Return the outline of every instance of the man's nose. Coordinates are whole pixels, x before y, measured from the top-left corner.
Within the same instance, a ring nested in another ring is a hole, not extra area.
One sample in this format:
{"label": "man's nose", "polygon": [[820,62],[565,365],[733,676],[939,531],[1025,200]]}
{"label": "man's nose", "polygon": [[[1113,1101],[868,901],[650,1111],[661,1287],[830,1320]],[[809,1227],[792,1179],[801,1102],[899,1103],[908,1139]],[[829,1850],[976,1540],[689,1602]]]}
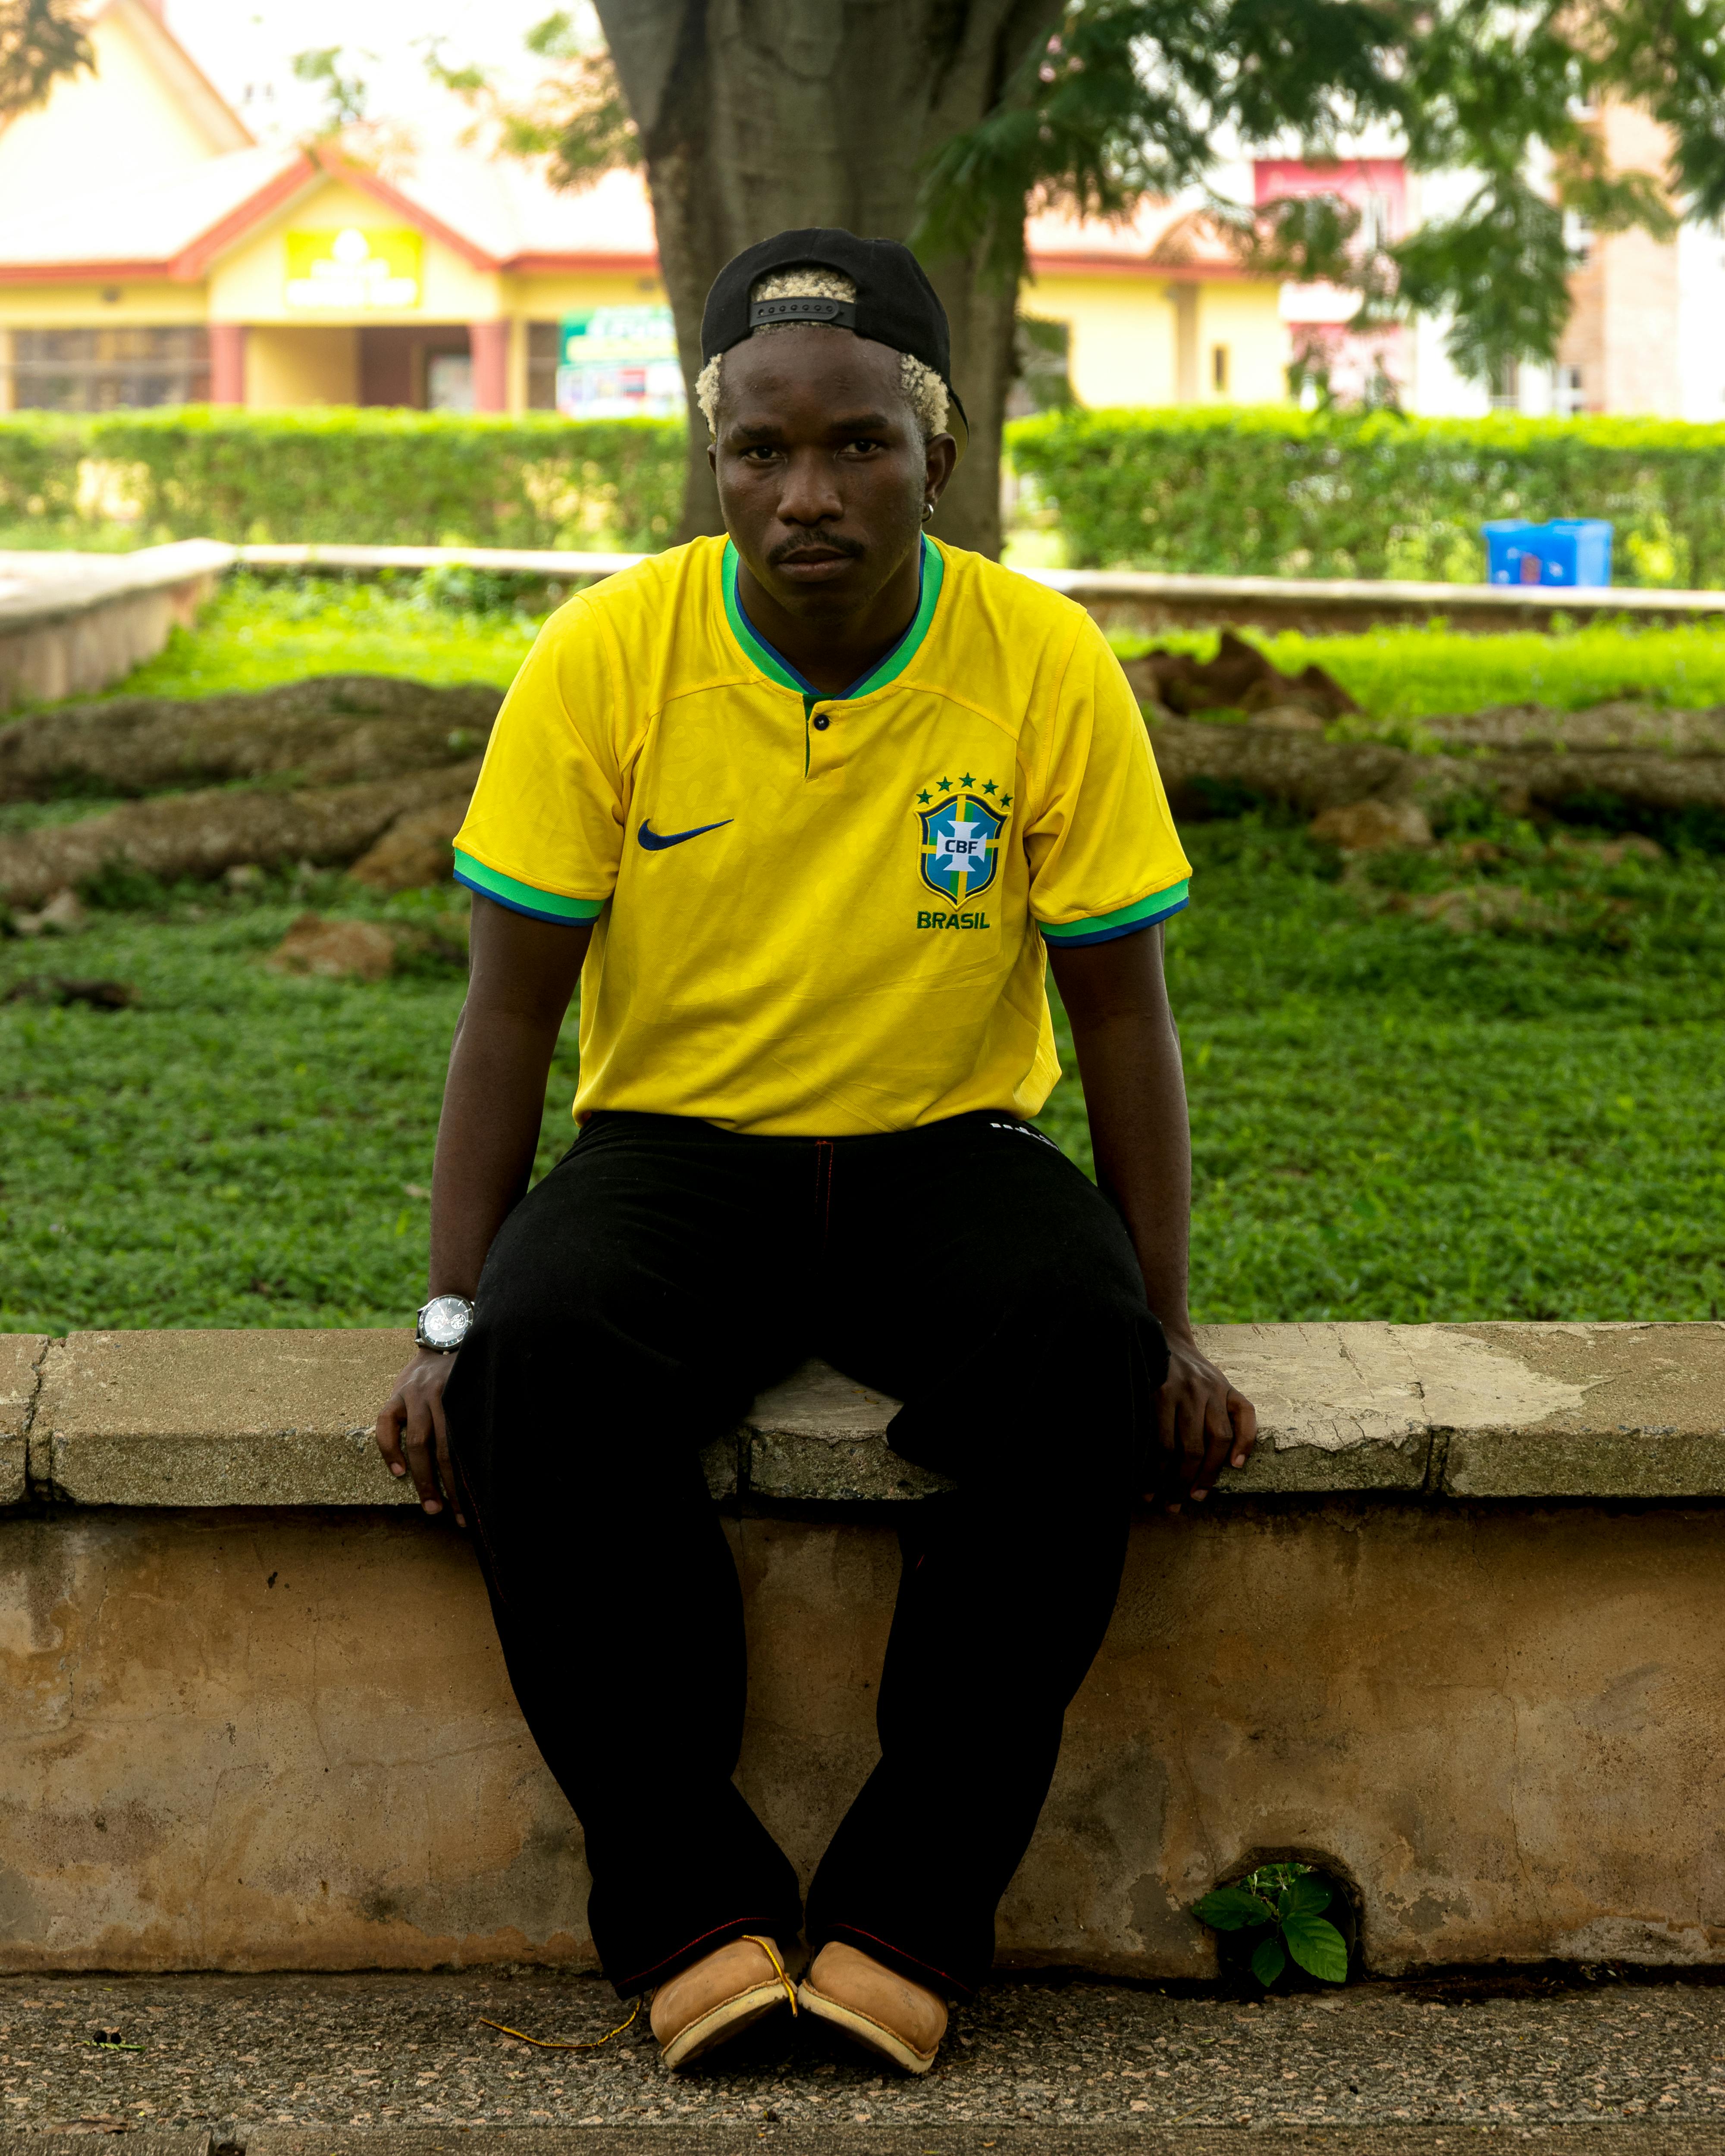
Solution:
{"label": "man's nose", "polygon": [[845,504],[836,485],[830,459],[820,451],[797,453],[789,459],[780,495],[778,512],[781,521],[790,525],[811,526],[843,517]]}

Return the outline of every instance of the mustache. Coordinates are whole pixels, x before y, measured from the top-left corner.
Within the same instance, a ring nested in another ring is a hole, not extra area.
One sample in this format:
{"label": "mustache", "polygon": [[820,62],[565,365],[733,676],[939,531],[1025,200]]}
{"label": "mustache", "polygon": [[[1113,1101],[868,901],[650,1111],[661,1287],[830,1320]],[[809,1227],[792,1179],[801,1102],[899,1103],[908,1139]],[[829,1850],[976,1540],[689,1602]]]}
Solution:
{"label": "mustache", "polygon": [[769,567],[813,554],[836,552],[851,558],[862,558],[866,548],[859,542],[836,533],[810,533],[793,536],[771,550],[767,558]]}

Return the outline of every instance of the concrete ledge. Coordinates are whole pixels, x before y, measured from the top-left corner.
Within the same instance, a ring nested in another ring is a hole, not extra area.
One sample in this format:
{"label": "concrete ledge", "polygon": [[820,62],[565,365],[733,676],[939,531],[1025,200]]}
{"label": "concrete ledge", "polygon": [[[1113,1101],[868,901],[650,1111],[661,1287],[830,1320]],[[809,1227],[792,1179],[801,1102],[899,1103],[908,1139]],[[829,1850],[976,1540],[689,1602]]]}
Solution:
{"label": "concrete ledge", "polygon": [[[1224,1476],[1221,1491],[1240,1496],[1394,1492],[1460,1499],[1715,1497],[1725,1495],[1725,1324],[1322,1324],[1204,1327],[1204,1347],[1258,1404],[1261,1441],[1248,1469]],[[23,1444],[33,1491],[78,1504],[169,1507],[366,1506],[412,1502],[411,1488],[388,1476],[370,1439],[373,1419],[412,1343],[406,1330],[79,1332],[61,1342],[0,1336],[0,1502],[23,1497]],[[891,1450],[886,1436],[898,1403],[814,1363],[757,1400],[745,1426],[705,1455],[714,1493],[793,1505],[902,1502],[945,1486]]]}
{"label": "concrete ledge", "polygon": [[233,547],[196,539],[117,555],[17,552],[0,552],[0,712],[18,701],[49,701],[104,689],[162,649],[174,625],[187,626],[236,557]]}
{"label": "concrete ledge", "polygon": [[[1558,613],[1577,621],[1621,613],[1644,624],[1687,622],[1725,615],[1725,592],[1608,587],[1574,590],[1390,579],[1310,579],[1129,571],[1027,569],[1019,572],[1073,598],[1106,626],[1146,629],[1224,623],[1331,632],[1444,617],[1453,628],[1474,631],[1545,629]],[[243,546],[237,557],[247,567],[264,568],[408,569],[468,565],[499,572],[588,578],[609,575],[647,557],[639,553],[306,544]]]}
{"label": "concrete ledge", "polygon": [[328,568],[370,572],[383,569],[422,570],[436,567],[472,566],[492,572],[583,578],[608,576],[649,557],[639,552],[343,545],[259,543],[238,548],[239,562],[249,568],[316,569]]}
{"label": "concrete ledge", "polygon": [[[1717,1609],[1725,1513],[1725,1325],[1323,1325],[1214,1327],[1204,1344],[1259,1403],[1264,1434],[1255,1460],[1205,1506],[1137,1517],[1109,1637],[1070,1709],[1055,1789],[999,1917],[1002,1956],[1164,1979],[1209,1974],[1214,1944],[1189,1912],[1208,1887],[1264,1856],[1297,1852],[1334,1865],[1358,1887],[1368,1965],[1384,1974],[1507,1958],[1725,1966],[1725,1848],[1717,1829],[1717,1703],[1725,1677]],[[0,1458],[14,1504],[0,1525],[0,1970],[393,1968],[591,1959],[579,1830],[518,1717],[468,1541],[419,1517],[374,1454],[369,1428],[409,1341],[393,1331],[98,1333],[0,1341]],[[751,1697],[737,1780],[805,1878],[875,1759],[878,1682],[899,1578],[903,1502],[940,1486],[890,1450],[891,1399],[813,1364],[757,1402],[744,1427],[708,1452],[747,1613]],[[572,1502],[568,1666],[629,1650],[627,1618],[585,1607]],[[1068,1432],[1050,1431],[1046,1473],[1058,1476]],[[1035,1594],[1034,1578],[1002,1577],[999,1594]]]}
{"label": "concrete ledge", "polygon": [[1725,615],[1725,592],[1604,587],[1577,589],[1379,579],[1309,579],[1118,571],[1037,569],[1021,572],[1079,601],[1104,627],[1139,629],[1227,624],[1330,634],[1441,618],[1453,629],[1471,632],[1548,629],[1558,614],[1577,622],[1621,614],[1644,624],[1683,623]]}
{"label": "concrete ledge", "polygon": [[48,1336],[0,1335],[0,1505],[15,1505],[27,1495],[28,1428],[38,1394],[39,1363],[50,1343]]}

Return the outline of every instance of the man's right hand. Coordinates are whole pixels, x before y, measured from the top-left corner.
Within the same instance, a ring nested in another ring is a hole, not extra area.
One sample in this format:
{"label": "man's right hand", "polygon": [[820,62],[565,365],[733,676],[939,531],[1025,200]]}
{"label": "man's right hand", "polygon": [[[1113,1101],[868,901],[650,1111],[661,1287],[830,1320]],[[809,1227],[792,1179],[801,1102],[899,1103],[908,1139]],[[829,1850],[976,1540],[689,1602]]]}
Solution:
{"label": "man's right hand", "polygon": [[392,1473],[398,1477],[411,1474],[424,1512],[435,1516],[449,1506],[459,1526],[465,1527],[450,1454],[443,1401],[444,1391],[454,1362],[454,1355],[420,1348],[398,1377],[393,1391],[375,1424],[377,1443]]}

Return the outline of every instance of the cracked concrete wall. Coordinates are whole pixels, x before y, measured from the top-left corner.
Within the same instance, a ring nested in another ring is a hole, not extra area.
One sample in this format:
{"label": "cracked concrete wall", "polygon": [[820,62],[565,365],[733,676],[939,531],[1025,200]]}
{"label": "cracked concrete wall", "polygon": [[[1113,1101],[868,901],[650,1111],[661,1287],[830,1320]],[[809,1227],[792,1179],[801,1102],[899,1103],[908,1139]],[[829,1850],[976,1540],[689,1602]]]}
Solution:
{"label": "cracked concrete wall", "polygon": [[[1105,1649],[1076,1702],[1050,1807],[1001,1913],[1002,1957],[1163,1977],[1204,1974],[1210,1948],[1184,1909],[1219,1876],[1255,1854],[1301,1851],[1341,1864],[1361,1888],[1368,1960],[1381,1971],[1506,1958],[1725,1962],[1725,1851],[1715,1732],[1725,1653],[1717,1612],[1725,1507],[1495,1507],[1369,1496],[1255,1502],[1135,1526],[1127,1584]],[[0,1521],[1,1969],[352,1968],[590,1958],[579,1831],[513,1708],[471,1554],[456,1537],[403,1510],[72,1510]],[[897,1573],[896,1535],[875,1517],[733,1521],[751,1625],[753,1702],[740,1781],[806,1874],[872,1759],[875,1687]],[[591,1655],[629,1653],[626,1631],[572,1634],[571,1681]]]}

